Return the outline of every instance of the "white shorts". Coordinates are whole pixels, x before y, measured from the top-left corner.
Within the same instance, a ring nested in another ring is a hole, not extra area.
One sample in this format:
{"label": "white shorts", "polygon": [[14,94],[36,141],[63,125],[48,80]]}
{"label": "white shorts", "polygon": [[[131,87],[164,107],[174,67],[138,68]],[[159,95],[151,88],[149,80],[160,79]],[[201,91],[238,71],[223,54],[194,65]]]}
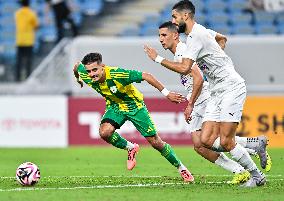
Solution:
{"label": "white shorts", "polygon": [[200,130],[201,130],[204,116],[206,109],[207,104],[209,99],[205,99],[205,100],[197,105],[194,106],[191,117],[192,117],[191,121],[189,123],[189,130],[190,132],[194,132]]}
{"label": "white shorts", "polygon": [[241,120],[243,108],[246,97],[246,88],[245,83],[240,83],[232,87],[232,90],[225,90],[221,92],[219,92],[211,93],[206,109],[204,117],[203,122],[207,121],[224,122],[240,122]]}

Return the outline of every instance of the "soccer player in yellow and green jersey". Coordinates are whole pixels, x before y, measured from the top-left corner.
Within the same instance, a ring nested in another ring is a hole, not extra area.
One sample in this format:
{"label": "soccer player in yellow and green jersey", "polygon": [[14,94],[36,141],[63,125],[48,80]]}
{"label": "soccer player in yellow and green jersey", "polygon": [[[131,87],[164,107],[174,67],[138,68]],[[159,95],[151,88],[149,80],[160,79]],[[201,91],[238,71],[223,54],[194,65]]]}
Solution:
{"label": "soccer player in yellow and green jersey", "polygon": [[164,94],[170,101],[178,103],[184,101],[185,99],[181,94],[170,92],[155,78],[151,74],[134,70],[128,70],[116,67],[105,66],[102,62],[102,55],[99,53],[89,53],[84,57],[82,61],[75,64],[73,71],[78,83],[83,87],[83,82],[94,89],[103,96],[106,101],[106,110],[102,118],[99,130],[99,133],[102,139],[108,143],[118,148],[127,150],[128,152],[127,168],[131,170],[135,167],[136,163],[135,157],[139,150],[139,145],[128,141],[118,134],[115,130],[120,128],[125,122],[127,120],[131,121],[136,128],[147,140],[152,146],[154,148],[160,152],[162,156],[166,158],[170,163],[178,169],[184,181],[188,182],[192,182],[194,178],[185,166],[181,162],[170,145],[163,141],[162,141],[157,132],[154,124],[143,100],[143,95],[135,87],[132,83],[134,82],[139,83],[144,80]]}

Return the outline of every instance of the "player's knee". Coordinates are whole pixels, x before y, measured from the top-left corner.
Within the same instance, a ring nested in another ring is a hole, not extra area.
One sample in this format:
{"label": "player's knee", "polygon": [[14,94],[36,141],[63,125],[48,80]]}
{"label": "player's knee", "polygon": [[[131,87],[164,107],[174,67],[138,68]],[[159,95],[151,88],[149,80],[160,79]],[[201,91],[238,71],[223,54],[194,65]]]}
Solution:
{"label": "player's knee", "polygon": [[107,128],[101,128],[100,127],[99,132],[100,137],[106,141],[107,141],[110,136],[112,135],[113,131]]}
{"label": "player's knee", "polygon": [[202,146],[209,148],[211,148],[213,144],[208,136],[201,136],[201,142]]}
{"label": "player's knee", "polygon": [[220,139],[220,144],[222,148],[226,151],[228,151],[232,150],[234,146],[234,141],[233,143],[232,139],[224,137]]}

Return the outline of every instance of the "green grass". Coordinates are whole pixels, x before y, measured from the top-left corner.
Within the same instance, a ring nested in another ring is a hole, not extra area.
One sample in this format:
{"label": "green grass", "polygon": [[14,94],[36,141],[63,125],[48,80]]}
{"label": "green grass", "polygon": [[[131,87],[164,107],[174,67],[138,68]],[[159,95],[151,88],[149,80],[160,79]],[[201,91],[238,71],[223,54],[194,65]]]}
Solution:
{"label": "green grass", "polygon": [[[137,159],[138,163],[133,171],[126,171],[126,161],[127,155],[125,151],[116,149],[111,147],[72,147],[65,149],[0,149],[0,201],[25,200],[56,201],[54,200],[79,201],[92,200],[109,201],[114,200],[118,201],[159,200],[173,200],[177,201],[186,200],[208,200],[212,201],[228,200],[232,201],[243,200],[271,201],[284,200],[284,158],[283,149],[270,149],[269,151],[273,160],[272,170],[267,174],[268,181],[266,186],[250,189],[243,188],[236,186],[230,186],[222,182],[231,179],[231,174],[206,161],[195,153],[191,147],[175,147],[175,151],[195,176],[196,184],[183,184],[177,170],[173,167],[156,151],[149,147],[142,147]],[[21,187],[14,178],[16,167],[24,161],[30,161],[35,163],[40,167],[41,173],[41,181],[33,188]],[[14,189],[21,189],[18,191]]]}

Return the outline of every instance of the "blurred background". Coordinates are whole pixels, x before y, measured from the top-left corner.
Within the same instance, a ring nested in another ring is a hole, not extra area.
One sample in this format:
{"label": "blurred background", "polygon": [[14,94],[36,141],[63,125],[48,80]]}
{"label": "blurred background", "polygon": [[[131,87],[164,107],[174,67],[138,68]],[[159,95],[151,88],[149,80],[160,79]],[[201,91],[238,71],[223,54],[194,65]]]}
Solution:
{"label": "blurred background", "polygon": [[[107,65],[150,72],[166,85],[168,89],[186,94],[179,80],[179,75],[166,70],[148,59],[143,50],[143,44],[149,44],[157,49],[161,55],[169,59],[173,59],[172,55],[161,47],[158,37],[158,28],[161,23],[170,20],[172,6],[179,1],[171,0],[49,0],[29,0],[29,6],[22,6],[25,1],[9,0],[0,0],[0,147],[66,147],[72,145],[105,144],[99,139],[98,130],[101,116],[105,108],[104,102],[95,91],[87,87],[81,89],[77,84],[73,75],[72,68],[75,62],[81,60],[86,53],[93,52],[100,52],[103,56],[103,62]],[[193,0],[196,7],[196,22],[227,36],[228,40],[225,52],[233,59],[236,69],[246,80],[248,92],[243,118],[239,128],[238,135],[245,136],[267,135],[270,139],[270,146],[279,147],[284,147],[284,0]],[[187,130],[188,126],[183,118],[183,111],[185,104],[176,105],[170,103],[155,89],[143,83],[136,85],[143,93],[148,107],[159,132],[170,144],[191,144],[191,139]],[[126,123],[119,132],[127,138],[140,143],[145,142],[131,124]]]}

